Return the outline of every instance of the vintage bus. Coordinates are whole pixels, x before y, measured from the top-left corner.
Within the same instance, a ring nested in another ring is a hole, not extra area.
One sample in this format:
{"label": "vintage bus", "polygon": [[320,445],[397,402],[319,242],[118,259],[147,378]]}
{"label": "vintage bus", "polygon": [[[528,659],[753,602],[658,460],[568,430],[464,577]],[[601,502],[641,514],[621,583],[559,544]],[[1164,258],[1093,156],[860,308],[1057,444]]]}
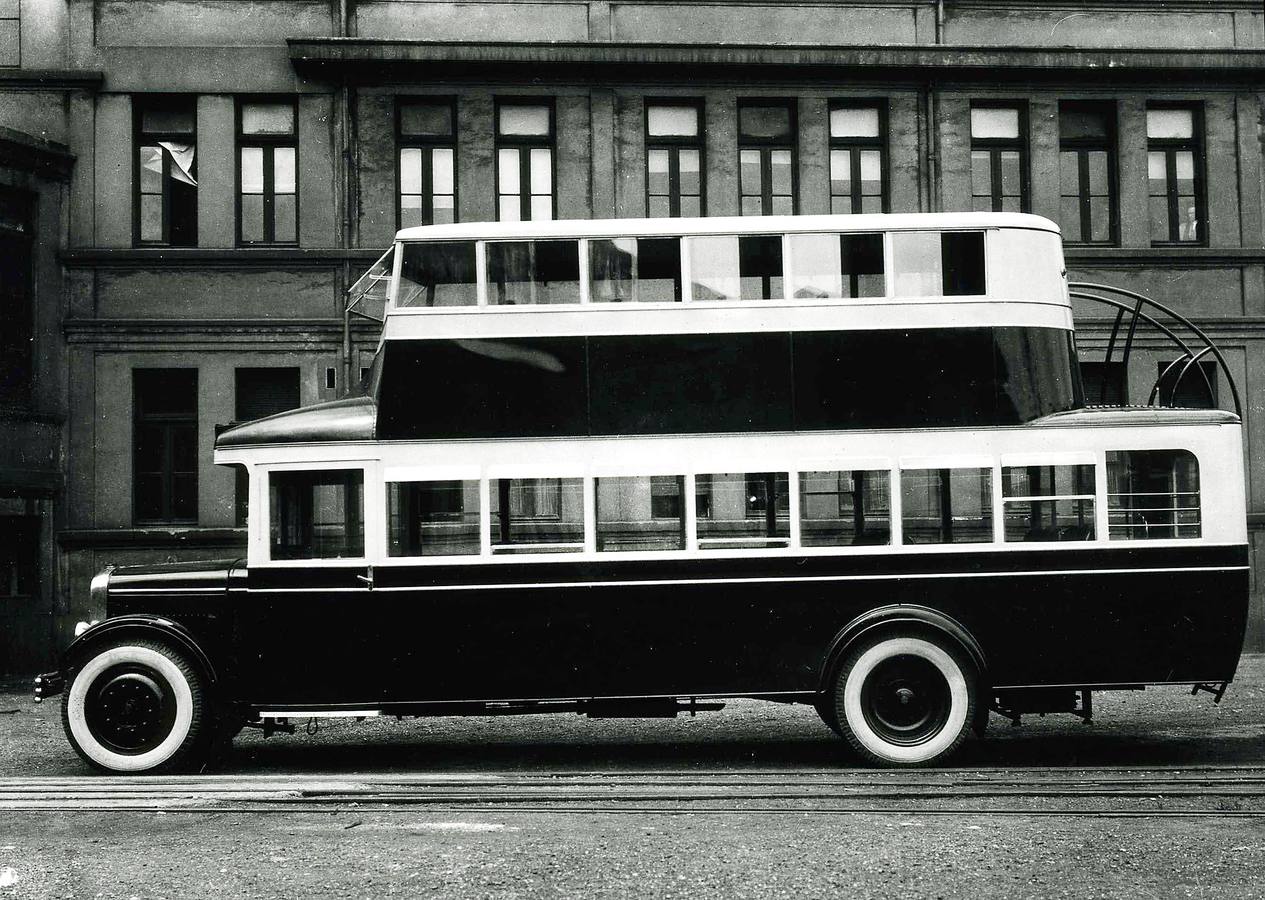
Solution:
{"label": "vintage bus", "polygon": [[243,469],[250,485],[246,557],[222,563],[104,570],[90,588],[107,618],[82,632],[37,692],[62,692],[67,737],[87,763],[106,772],[169,772],[202,765],[211,749],[250,723],[269,729],[311,718],[577,712],[595,716],[666,716],[740,697],[809,704],[867,762],[898,766],[943,762],[990,714],[1067,711],[1088,716],[1091,692],[1169,683],[1223,690],[1235,673],[1245,628],[1249,584],[1240,417],[1221,410],[1087,407],[1083,394],[1059,232],[1047,219],[1020,214],[927,214],[463,224],[406,229],[366,280],[387,302],[377,356],[362,394],[226,428],[216,436],[215,462]]}

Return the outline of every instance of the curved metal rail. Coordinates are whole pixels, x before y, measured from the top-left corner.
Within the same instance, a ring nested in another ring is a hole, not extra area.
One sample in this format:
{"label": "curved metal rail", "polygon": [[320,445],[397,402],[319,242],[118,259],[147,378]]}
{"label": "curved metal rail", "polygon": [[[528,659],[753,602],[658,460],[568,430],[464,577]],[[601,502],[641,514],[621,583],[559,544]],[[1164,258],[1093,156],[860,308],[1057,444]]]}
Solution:
{"label": "curved metal rail", "polygon": [[[1240,397],[1234,378],[1222,353],[1201,329],[1188,319],[1161,303],[1138,293],[1114,286],[1088,282],[1074,282],[1069,284],[1070,297],[1101,303],[1116,310],[1104,361],[1110,363],[1115,352],[1126,313],[1130,315],[1119,360],[1126,368],[1133,348],[1139,322],[1151,325],[1181,348],[1182,355],[1167,365],[1154,382],[1146,405],[1170,406],[1180,383],[1192,369],[1201,377],[1210,397],[1214,395],[1212,384],[1199,360],[1210,353],[1215,357],[1230,389],[1236,413],[1241,419],[1243,415]],[[1176,368],[1178,372],[1168,392],[1169,404],[1164,402],[1163,382]],[[1174,327],[1167,325],[1150,312],[1149,308],[1173,321]],[[1179,332],[1183,329],[1197,340],[1188,343]],[[1099,401],[1105,401],[1106,382]],[[1128,303],[1116,297],[1127,297]]]}

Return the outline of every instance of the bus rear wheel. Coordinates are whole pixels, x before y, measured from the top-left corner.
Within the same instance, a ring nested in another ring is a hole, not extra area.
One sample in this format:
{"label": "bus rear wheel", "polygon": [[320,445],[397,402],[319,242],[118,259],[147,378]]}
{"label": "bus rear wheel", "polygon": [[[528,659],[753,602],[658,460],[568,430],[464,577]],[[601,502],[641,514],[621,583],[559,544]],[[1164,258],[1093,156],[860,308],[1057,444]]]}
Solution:
{"label": "bus rear wheel", "polygon": [[63,724],[69,741],[83,760],[99,771],[116,774],[151,774],[196,771],[203,764],[212,731],[204,682],[200,672],[182,656],[161,642],[134,638],[101,647],[80,662],[63,696]]}
{"label": "bus rear wheel", "polygon": [[924,634],[894,633],[864,643],[849,652],[839,670],[834,689],[835,714],[844,738],[862,757],[875,764],[894,767],[932,765],[949,757],[962,744],[975,721],[977,675],[973,667],[960,651]]}

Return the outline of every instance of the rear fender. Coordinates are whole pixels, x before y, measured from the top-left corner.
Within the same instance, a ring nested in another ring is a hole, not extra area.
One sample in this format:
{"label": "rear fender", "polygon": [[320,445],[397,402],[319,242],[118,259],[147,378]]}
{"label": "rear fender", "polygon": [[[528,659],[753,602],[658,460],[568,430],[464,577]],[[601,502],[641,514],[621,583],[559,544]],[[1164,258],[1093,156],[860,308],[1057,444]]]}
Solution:
{"label": "rear fender", "polygon": [[941,636],[964,651],[975,665],[981,684],[988,684],[987,665],[983,650],[967,629],[953,618],[930,608],[909,604],[902,604],[882,607],[865,612],[848,623],[834,638],[821,668],[818,690],[824,692],[831,689],[839,667],[851,648],[861,641],[874,636],[883,631],[907,629],[930,631]]}

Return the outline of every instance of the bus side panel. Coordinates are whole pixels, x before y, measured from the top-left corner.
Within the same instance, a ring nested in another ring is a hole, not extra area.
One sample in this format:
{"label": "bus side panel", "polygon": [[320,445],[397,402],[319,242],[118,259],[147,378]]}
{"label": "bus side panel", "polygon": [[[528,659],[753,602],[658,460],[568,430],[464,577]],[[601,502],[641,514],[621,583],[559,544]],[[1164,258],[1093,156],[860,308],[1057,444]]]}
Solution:
{"label": "bus side panel", "polygon": [[252,661],[250,700],[273,703],[354,703],[803,692],[817,690],[822,666],[834,637],[859,614],[891,604],[917,604],[941,611],[959,621],[982,645],[994,686],[1128,684],[1227,680],[1232,677],[1241,648],[1247,606],[1246,548],[1145,549],[745,558],[449,567],[380,567],[374,591],[252,592],[240,606],[246,635],[281,637],[264,647],[241,648],[240,658]]}

